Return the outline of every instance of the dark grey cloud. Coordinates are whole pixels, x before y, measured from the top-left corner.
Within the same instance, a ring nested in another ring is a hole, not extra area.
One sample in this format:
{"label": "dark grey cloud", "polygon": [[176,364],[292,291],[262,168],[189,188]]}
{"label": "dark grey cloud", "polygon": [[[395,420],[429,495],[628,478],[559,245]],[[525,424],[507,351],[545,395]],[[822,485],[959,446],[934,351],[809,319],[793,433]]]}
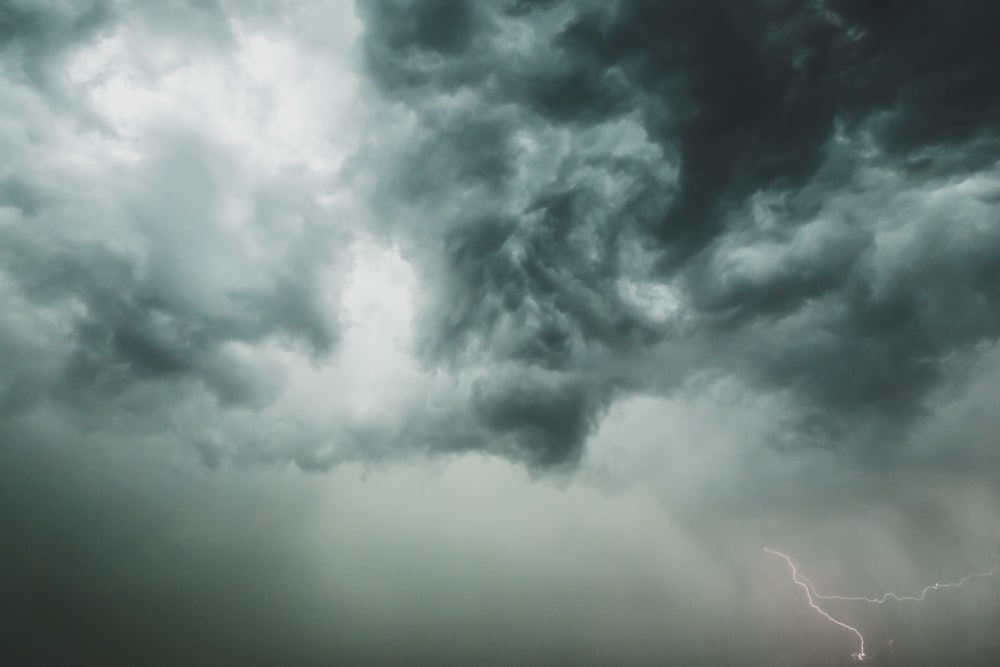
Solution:
{"label": "dark grey cloud", "polygon": [[[910,5],[887,3],[878,7],[859,2],[831,3],[853,38],[851,46],[845,49],[845,73],[841,81],[846,108],[855,116],[870,113],[872,109],[888,112],[876,130],[887,149],[898,154],[916,153],[930,161],[947,146],[968,144],[967,167],[988,167],[992,161],[983,149],[973,150],[976,144],[995,145],[998,99],[995,91],[982,84],[987,73],[987,63],[995,56],[997,47],[990,35],[1000,19],[995,8],[965,2],[949,8],[927,2]],[[928,26],[934,26],[935,39],[926,39]]]}
{"label": "dark grey cloud", "polygon": [[69,3],[51,3],[9,2],[0,9],[0,45],[5,55],[5,64],[16,78],[26,80],[42,89],[58,86],[61,75],[59,68],[60,60],[70,50],[95,37],[112,19],[114,12],[112,3],[104,0],[95,0],[91,2]]}
{"label": "dark grey cloud", "polygon": [[[843,439],[848,424],[875,420],[896,434],[925,409],[928,392],[942,377],[945,360],[997,335],[991,190],[996,175],[988,156],[998,107],[987,82],[993,10],[918,4],[874,8],[862,3],[772,2],[749,3],[653,2],[512,4],[490,9],[474,3],[361,3],[366,64],[385,97],[413,113],[410,146],[382,157],[406,180],[387,179],[377,197],[397,201],[394,216],[413,220],[399,234],[415,239],[414,261],[435,266],[442,304],[424,324],[431,356],[448,358],[474,343],[483,357],[565,370],[590,366],[609,350],[617,364],[694,339],[723,370],[745,373],[766,390],[791,389],[801,395],[807,419]],[[646,320],[621,296],[623,280],[670,286],[681,303],[682,328]],[[608,396],[645,381],[610,371],[582,391]],[[612,135],[626,127],[640,140],[641,152],[587,142],[588,133]],[[509,333],[505,319],[522,320],[528,303],[542,322]],[[431,29],[423,25],[444,10],[459,18]],[[942,25],[941,39],[927,37],[928,25]],[[907,250],[885,250],[903,236]],[[635,267],[636,249],[650,259]],[[952,198],[953,208],[930,203]]]}

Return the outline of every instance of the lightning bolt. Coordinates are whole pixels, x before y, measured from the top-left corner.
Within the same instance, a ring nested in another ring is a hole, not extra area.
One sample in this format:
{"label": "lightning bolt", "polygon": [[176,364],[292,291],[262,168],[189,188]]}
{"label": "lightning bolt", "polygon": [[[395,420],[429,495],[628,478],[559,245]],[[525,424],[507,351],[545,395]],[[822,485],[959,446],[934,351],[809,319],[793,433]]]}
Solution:
{"label": "lightning bolt", "polygon": [[891,592],[886,593],[876,599],[862,596],[825,595],[817,593],[814,585],[812,593],[819,599],[851,601],[862,601],[877,604],[883,604],[890,599],[897,602],[912,601],[917,602],[925,600],[927,593],[933,590],[960,588],[972,579],[993,577],[1000,572],[1000,565],[988,571],[969,574],[954,582],[940,583],[936,582],[925,587],[918,596],[901,596]]}
{"label": "lightning bolt", "polygon": [[797,567],[789,556],[779,551],[764,547],[764,552],[780,557],[786,561],[791,571],[794,583],[801,587],[805,592],[808,603],[814,610],[831,622],[851,632],[857,637],[859,644],[858,651],[852,654],[852,658],[861,661],[866,658],[864,635],[856,628],[835,618],[817,604],[814,599],[814,586],[810,580],[799,574]]}
{"label": "lightning bolt", "polygon": [[789,556],[779,551],[764,547],[765,552],[780,557],[786,561],[792,573],[793,581],[805,591],[808,602],[811,607],[831,622],[850,631],[858,638],[860,646],[858,651],[851,656],[857,660],[864,660],[866,656],[864,648],[864,637],[858,629],[833,617],[816,603],[817,600],[855,601],[876,604],[885,604],[889,599],[899,602],[910,601],[917,602],[924,601],[929,592],[944,589],[956,589],[960,588],[970,581],[975,579],[992,577],[1000,573],[1000,565],[987,571],[968,574],[957,581],[944,583],[936,582],[924,587],[919,595],[900,595],[890,592],[884,594],[879,597],[826,595],[818,593],[813,582],[799,573],[795,564]]}

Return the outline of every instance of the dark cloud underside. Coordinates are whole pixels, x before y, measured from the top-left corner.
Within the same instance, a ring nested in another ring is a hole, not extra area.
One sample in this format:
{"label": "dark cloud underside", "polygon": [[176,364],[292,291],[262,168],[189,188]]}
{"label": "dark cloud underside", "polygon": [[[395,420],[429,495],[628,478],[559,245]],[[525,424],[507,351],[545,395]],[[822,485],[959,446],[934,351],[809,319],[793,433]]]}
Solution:
{"label": "dark cloud underside", "polygon": [[[714,366],[747,374],[764,389],[791,389],[821,424],[875,420],[885,428],[903,426],[919,413],[949,359],[995,337],[998,330],[994,159],[999,103],[988,75],[998,15],[982,4],[769,2],[510,3],[496,6],[457,2],[363,3],[365,61],[384,95],[417,115],[410,146],[387,157],[405,180],[388,179],[379,196],[402,206],[397,231],[417,243],[416,261],[439,267],[440,308],[424,321],[429,355],[446,358],[469,352],[531,371],[540,364],[565,374],[613,359],[613,368],[582,380],[590,393],[606,396],[647,381],[618,374],[622,360],[669,355],[672,348],[694,339]],[[668,285],[682,305],[674,322],[652,322],[622,297],[623,280]],[[626,126],[644,150],[619,151]],[[655,386],[670,387],[677,379],[656,378]],[[886,251],[897,237],[905,247]],[[980,178],[982,189],[964,187]]]}

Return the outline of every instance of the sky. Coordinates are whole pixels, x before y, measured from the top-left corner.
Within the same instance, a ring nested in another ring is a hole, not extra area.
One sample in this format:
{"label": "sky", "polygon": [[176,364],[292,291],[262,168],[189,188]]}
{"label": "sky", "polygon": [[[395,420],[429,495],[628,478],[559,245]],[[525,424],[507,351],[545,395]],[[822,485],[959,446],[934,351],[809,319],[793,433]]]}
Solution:
{"label": "sky", "polygon": [[768,547],[790,555],[818,595],[905,595],[1000,566],[1000,346],[1000,87],[995,86],[1000,4],[904,0],[0,0],[0,663],[16,666],[529,665],[839,666],[853,663],[861,632],[870,664],[995,666],[1000,660],[1000,574],[929,592],[923,602],[816,601],[839,625],[809,607],[808,592]]}

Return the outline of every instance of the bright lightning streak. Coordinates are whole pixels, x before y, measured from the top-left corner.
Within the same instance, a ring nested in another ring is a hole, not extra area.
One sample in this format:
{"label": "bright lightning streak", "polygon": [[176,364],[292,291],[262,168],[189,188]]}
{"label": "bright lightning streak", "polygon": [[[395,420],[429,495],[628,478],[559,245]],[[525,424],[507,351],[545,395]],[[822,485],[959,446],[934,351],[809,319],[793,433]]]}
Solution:
{"label": "bright lightning streak", "polygon": [[829,621],[851,632],[859,639],[859,650],[851,656],[855,659],[860,661],[866,658],[864,635],[856,628],[835,618],[814,602],[814,587],[811,581],[799,574],[796,566],[789,556],[780,552],[764,546],[764,552],[783,558],[787,563],[791,571],[793,581],[805,591],[807,600],[810,606]]}
{"label": "bright lightning streak", "polygon": [[861,601],[876,604],[883,604],[891,599],[898,602],[911,601],[917,602],[925,600],[928,593],[933,590],[950,589],[960,588],[973,579],[992,577],[1000,573],[1000,566],[995,567],[988,571],[969,574],[954,582],[941,583],[937,582],[924,587],[919,595],[903,596],[890,592],[878,597],[827,595],[818,593],[813,582],[799,573],[795,564],[788,555],[764,546],[764,552],[783,558],[788,564],[791,570],[793,581],[804,589],[809,605],[829,621],[850,631],[859,639],[860,650],[851,656],[858,660],[864,660],[866,656],[864,648],[864,637],[858,629],[834,618],[827,612],[816,604],[815,600]]}
{"label": "bright lightning streak", "polygon": [[925,587],[918,596],[900,596],[890,591],[877,598],[872,598],[861,596],[820,595],[813,586],[812,591],[816,598],[827,600],[862,601],[877,604],[883,604],[890,599],[900,602],[909,601],[923,601],[928,593],[933,590],[959,588],[972,579],[993,577],[1000,572],[1000,567],[995,567],[988,571],[970,574],[956,582],[940,583],[934,583]]}

